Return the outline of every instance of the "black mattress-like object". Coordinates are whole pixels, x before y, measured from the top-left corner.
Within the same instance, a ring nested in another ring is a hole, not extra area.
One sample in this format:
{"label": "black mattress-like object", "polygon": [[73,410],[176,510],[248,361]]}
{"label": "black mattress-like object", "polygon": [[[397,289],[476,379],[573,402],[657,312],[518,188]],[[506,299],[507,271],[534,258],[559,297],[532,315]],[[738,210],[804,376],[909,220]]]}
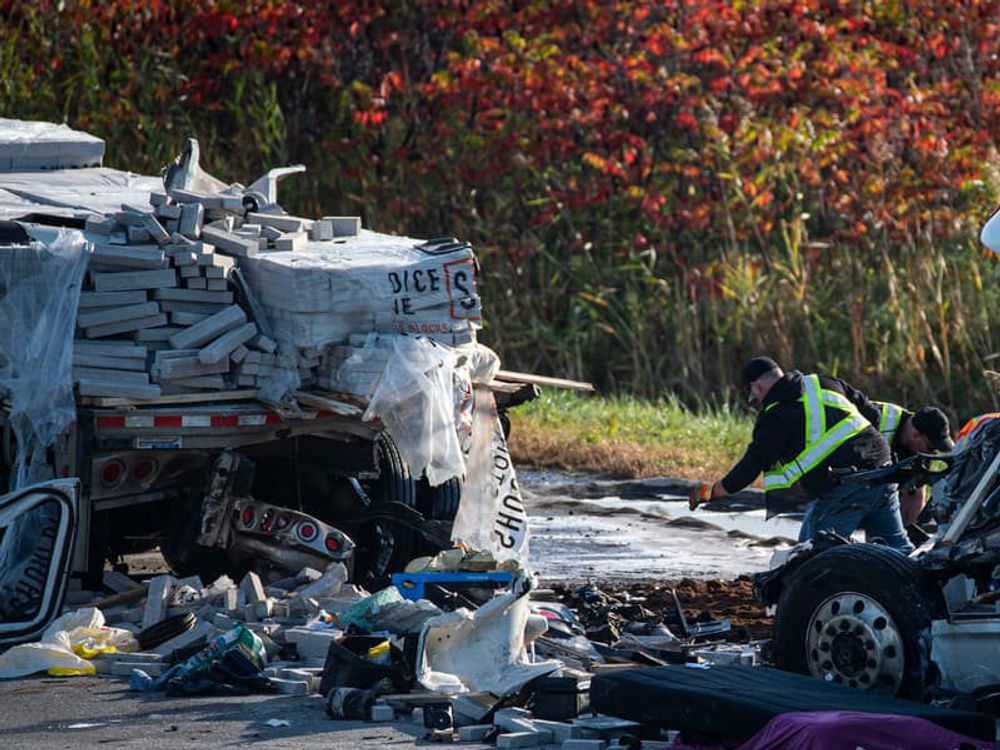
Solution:
{"label": "black mattress-like object", "polygon": [[721,665],[705,669],[671,665],[667,666],[608,671],[595,676],[591,683],[591,709],[596,712],[646,724],[695,733],[732,738],[750,738],[776,716],[790,712],[825,711],[848,711],[920,717],[952,731],[977,739],[993,741],[996,734],[996,722],[993,717],[973,712],[946,709],[858,690],[771,668]]}

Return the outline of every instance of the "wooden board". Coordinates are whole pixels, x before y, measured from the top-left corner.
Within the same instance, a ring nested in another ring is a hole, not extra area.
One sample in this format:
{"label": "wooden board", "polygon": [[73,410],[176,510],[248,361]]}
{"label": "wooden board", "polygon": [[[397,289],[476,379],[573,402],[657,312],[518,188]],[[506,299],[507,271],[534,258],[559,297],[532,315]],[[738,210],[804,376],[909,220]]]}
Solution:
{"label": "wooden board", "polygon": [[256,400],[259,392],[255,389],[245,389],[230,391],[166,395],[154,400],[142,400],[123,398],[103,398],[99,397],[85,398],[79,398],[78,403],[83,406],[105,407],[132,406],[149,406],[226,401]]}
{"label": "wooden board", "polygon": [[593,384],[585,382],[571,380],[503,370],[499,370],[496,374],[495,379],[501,381],[525,383],[558,388],[591,392],[596,390]]}

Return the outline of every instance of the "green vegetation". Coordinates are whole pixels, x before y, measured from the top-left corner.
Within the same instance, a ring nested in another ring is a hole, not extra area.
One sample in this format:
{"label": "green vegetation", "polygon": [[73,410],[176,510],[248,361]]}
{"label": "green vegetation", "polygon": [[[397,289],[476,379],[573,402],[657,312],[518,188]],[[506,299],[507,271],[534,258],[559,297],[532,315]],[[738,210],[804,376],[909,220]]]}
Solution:
{"label": "green vegetation", "polygon": [[596,472],[621,477],[678,476],[696,479],[718,479],[742,453],[750,437],[753,419],[749,412],[741,415],[727,408],[707,407],[694,413],[673,397],[651,402],[628,396],[605,398],[546,388],[540,398],[512,411],[511,451],[518,465]]}
{"label": "green vegetation", "polygon": [[201,140],[204,167],[223,179],[247,183],[272,166],[301,161],[310,171],[281,185],[282,201],[293,213],[361,214],[368,228],[425,237],[456,235],[473,242],[481,260],[486,343],[498,350],[508,368],[593,381],[602,391],[654,398],[672,392],[690,406],[734,396],[731,383],[745,358],[767,352],[789,367],[838,373],[873,396],[913,406],[938,403],[956,420],[999,405],[983,374],[1000,350],[1000,291],[994,258],[982,255],[977,232],[1000,196],[1000,29],[993,4],[979,0],[919,0],[911,3],[808,0],[670,0],[660,3],[630,0],[479,0],[348,0],[330,4],[272,0],[82,1],[0,2],[0,116],[63,121],[108,139],[108,165],[151,173],[179,152],[190,135]]}

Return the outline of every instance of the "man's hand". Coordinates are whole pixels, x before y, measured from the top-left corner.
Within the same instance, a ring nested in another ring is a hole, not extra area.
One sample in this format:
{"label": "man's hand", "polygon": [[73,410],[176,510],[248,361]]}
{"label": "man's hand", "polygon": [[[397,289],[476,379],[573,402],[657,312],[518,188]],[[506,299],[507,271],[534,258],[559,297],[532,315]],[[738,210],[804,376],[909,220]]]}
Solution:
{"label": "man's hand", "polygon": [[711,482],[704,482],[691,489],[689,493],[689,508],[692,512],[701,504],[707,503],[713,496],[715,484]]}

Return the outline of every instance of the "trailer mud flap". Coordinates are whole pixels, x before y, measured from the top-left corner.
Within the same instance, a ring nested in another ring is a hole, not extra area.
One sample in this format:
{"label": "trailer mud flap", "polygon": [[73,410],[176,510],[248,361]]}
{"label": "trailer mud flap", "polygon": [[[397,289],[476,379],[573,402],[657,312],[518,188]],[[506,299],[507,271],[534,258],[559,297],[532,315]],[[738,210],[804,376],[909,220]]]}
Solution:
{"label": "trailer mud flap", "polygon": [[79,515],[80,484],[77,479],[43,482],[0,497],[0,645],[35,640],[61,611],[70,571]]}

